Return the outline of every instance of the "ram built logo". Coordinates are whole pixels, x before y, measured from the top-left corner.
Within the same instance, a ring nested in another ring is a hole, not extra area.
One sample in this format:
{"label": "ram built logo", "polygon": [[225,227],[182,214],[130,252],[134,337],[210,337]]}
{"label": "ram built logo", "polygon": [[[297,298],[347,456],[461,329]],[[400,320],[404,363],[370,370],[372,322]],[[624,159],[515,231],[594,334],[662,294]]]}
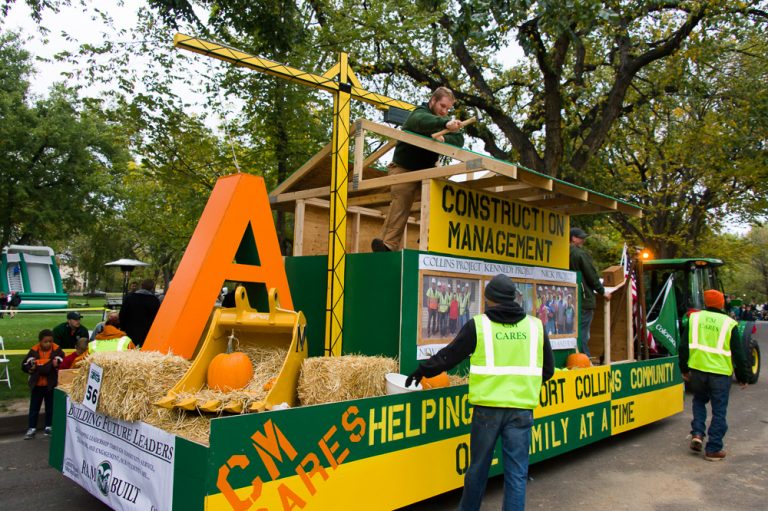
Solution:
{"label": "ram built logo", "polygon": [[96,480],[97,486],[99,490],[105,497],[109,497],[109,481],[111,477],[112,473],[112,466],[108,461],[104,461],[98,465],[97,470],[97,476]]}
{"label": "ram built logo", "polygon": [[95,483],[98,490],[104,497],[109,498],[112,496],[120,498],[135,504],[141,492],[140,488],[126,480],[121,479],[113,474],[113,469],[111,463],[106,460],[103,461],[96,466],[91,465],[85,460],[82,461],[81,474]]}

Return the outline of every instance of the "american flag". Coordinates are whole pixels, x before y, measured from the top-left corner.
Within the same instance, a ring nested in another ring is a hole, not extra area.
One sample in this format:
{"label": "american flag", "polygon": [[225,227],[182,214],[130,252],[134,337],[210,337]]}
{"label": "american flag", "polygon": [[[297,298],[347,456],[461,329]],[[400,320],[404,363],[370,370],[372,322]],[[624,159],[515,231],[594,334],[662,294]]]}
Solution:
{"label": "american flag", "polygon": [[[629,279],[630,290],[633,306],[633,319],[635,335],[639,336],[644,325],[645,319],[642,314],[640,302],[638,297],[636,271],[632,266],[626,243],[624,245],[620,263],[623,267],[625,280]],[[648,329],[644,329],[647,343],[651,352],[657,353],[658,349],[654,338]]]}

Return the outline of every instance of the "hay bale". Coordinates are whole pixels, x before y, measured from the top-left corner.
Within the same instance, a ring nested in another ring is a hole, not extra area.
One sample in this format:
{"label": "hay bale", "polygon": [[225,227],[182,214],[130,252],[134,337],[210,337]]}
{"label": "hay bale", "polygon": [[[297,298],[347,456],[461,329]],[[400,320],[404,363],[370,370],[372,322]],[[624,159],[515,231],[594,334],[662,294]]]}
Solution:
{"label": "hay bale", "polygon": [[466,384],[468,384],[468,375],[448,374],[449,382],[449,386],[456,386]]}
{"label": "hay bale", "polygon": [[209,445],[210,425],[210,417],[201,413],[187,412],[177,409],[154,408],[152,412],[143,420],[148,424],[152,425],[170,433],[204,445]]}
{"label": "hay bale", "polygon": [[75,376],[69,389],[70,397],[77,402],[83,402],[90,364],[95,364],[103,368],[103,377],[97,411],[111,417],[128,421],[142,421],[154,411],[153,403],[165,395],[181,378],[189,368],[190,362],[181,357],[173,355],[164,355],[157,352],[143,352],[136,349],[122,352],[98,352],[89,356],[82,368]]}
{"label": "hay bale", "polygon": [[311,405],[386,395],[385,377],[386,373],[398,371],[398,363],[395,359],[378,356],[347,355],[339,357],[312,357],[304,360],[298,382],[298,395],[301,405]]}

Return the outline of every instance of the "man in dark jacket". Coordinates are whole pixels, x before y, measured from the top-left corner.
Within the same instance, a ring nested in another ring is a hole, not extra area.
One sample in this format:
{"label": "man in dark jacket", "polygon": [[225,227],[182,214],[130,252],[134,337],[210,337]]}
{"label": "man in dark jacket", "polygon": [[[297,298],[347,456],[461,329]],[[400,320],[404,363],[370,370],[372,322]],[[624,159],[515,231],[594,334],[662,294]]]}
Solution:
{"label": "man in dark jacket", "polygon": [[88,329],[81,325],[82,316],[76,311],[67,312],[67,321],[58,325],[53,330],[54,342],[63,349],[74,349],[79,338],[84,337],[89,338]]}
{"label": "man in dark jacket", "polygon": [[126,296],[119,312],[119,323],[121,328],[133,342],[136,346],[141,347],[151,327],[160,306],[160,302],[154,293],[155,282],[149,279],[142,281],[140,289]]}
{"label": "man in dark jacket", "polygon": [[604,296],[606,300],[610,300],[610,294],[606,292],[599,278],[591,256],[583,247],[588,234],[580,228],[575,227],[570,230],[570,247],[569,270],[581,272],[580,296],[580,314],[578,338],[579,342],[579,351],[590,357],[588,344],[590,337],[590,330],[596,304],[596,293]]}
{"label": "man in dark jacket", "polygon": [[[411,112],[403,125],[402,129],[430,137],[434,133],[447,129],[451,132],[437,139],[460,148],[464,142],[463,135],[457,132],[461,129],[461,122],[447,115],[456,101],[452,91],[445,87],[437,87],[428,103],[418,107]],[[376,253],[402,249],[402,239],[407,221],[415,196],[420,187],[420,182],[391,185],[391,204],[384,223],[381,238],[373,239],[372,249]],[[407,172],[435,167],[439,157],[437,153],[399,141],[395,148],[392,162],[388,167],[388,176],[397,175]]]}
{"label": "man in dark jacket", "polygon": [[742,387],[746,387],[750,374],[744,346],[740,341],[737,322],[729,317],[724,311],[724,295],[716,290],[706,290],[704,294],[705,310],[692,313],[689,317],[689,321],[681,328],[681,340],[679,348],[679,366],[684,380],[688,382],[694,395],[692,404],[693,414],[690,448],[697,452],[702,451],[705,432],[707,415],[706,404],[711,403],[712,412],[705,452],[705,459],[709,461],[718,461],[725,458],[723,439],[727,429],[726,415],[731,384],[731,376],[735,369],[736,377]]}
{"label": "man in dark jacket", "polygon": [[489,282],[485,290],[486,305],[484,314],[477,315],[462,328],[452,342],[418,367],[406,380],[406,386],[454,367],[466,358],[470,356],[469,401],[473,406],[470,445],[470,465],[465,475],[464,490],[460,505],[460,511],[479,510],[481,503],[496,442],[501,435],[505,478],[504,509],[524,509],[525,501],[531,428],[533,424],[533,409],[538,407],[541,384],[551,378],[554,373],[554,358],[549,339],[542,323],[538,318],[528,316],[515,301],[516,287],[508,276],[499,274]]}

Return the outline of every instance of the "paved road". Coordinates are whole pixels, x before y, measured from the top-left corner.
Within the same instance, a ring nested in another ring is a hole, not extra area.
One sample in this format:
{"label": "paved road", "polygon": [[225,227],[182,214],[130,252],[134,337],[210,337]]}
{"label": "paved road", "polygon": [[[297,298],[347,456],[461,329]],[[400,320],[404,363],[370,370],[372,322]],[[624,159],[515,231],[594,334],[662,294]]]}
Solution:
{"label": "paved road", "polygon": [[[768,368],[763,368],[760,382],[745,389],[733,386],[728,416],[730,428],[726,438],[727,459],[721,462],[708,462],[688,449],[686,437],[690,420],[690,395],[686,396],[686,412],[656,423],[532,466],[530,472],[527,506],[529,510],[541,509],[607,511],[723,511],[750,511],[768,508]],[[20,433],[0,436],[0,502],[4,511],[27,510],[99,511],[107,508],[77,485],[47,465],[48,440],[41,435],[33,441],[23,441]],[[461,492],[455,491],[410,507],[410,511],[444,510],[457,508]],[[501,509],[502,479],[498,477],[490,482],[483,509]],[[762,353],[768,353],[768,342],[761,341]]]}

